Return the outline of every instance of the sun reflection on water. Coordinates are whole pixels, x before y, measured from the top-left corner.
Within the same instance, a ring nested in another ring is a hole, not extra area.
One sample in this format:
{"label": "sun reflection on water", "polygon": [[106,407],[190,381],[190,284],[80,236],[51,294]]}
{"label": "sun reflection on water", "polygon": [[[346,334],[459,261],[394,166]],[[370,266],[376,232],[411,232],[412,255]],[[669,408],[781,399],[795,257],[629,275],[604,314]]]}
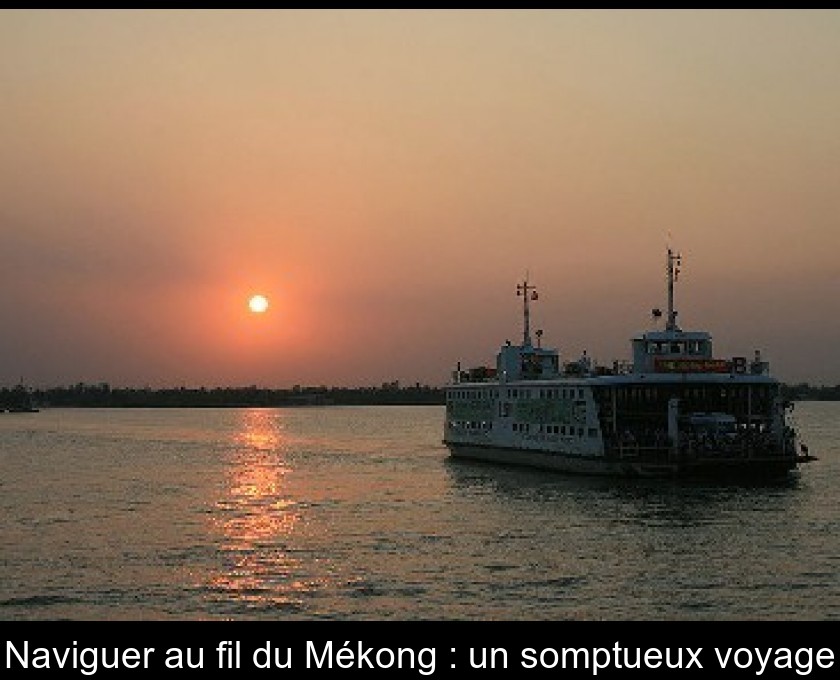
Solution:
{"label": "sun reflection on water", "polygon": [[222,494],[215,504],[212,523],[219,535],[218,544],[222,565],[221,570],[211,578],[210,589],[218,600],[233,600],[256,607],[293,606],[299,605],[299,595],[312,587],[300,578],[301,562],[291,554],[294,535],[300,521],[299,506],[287,492],[286,477],[293,473],[287,459],[288,446],[285,437],[282,411],[266,409],[248,409],[241,412],[237,431],[233,438]]}

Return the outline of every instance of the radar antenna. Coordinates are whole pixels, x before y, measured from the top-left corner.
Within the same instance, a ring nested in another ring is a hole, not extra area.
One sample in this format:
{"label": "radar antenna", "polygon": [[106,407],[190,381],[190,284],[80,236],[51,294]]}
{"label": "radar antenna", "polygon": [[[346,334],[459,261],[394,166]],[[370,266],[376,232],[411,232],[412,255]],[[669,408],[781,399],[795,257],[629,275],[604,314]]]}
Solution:
{"label": "radar antenna", "polygon": [[523,346],[530,347],[532,343],[530,332],[530,301],[538,299],[538,294],[534,285],[529,284],[527,274],[523,283],[517,285],[517,296],[523,297],[524,332],[523,335]]}
{"label": "radar antenna", "polygon": [[676,321],[677,312],[674,308],[674,285],[677,280],[680,272],[681,262],[681,255],[673,252],[671,248],[668,248],[667,255],[667,273],[668,295],[668,302],[666,330],[671,331],[680,331]]}

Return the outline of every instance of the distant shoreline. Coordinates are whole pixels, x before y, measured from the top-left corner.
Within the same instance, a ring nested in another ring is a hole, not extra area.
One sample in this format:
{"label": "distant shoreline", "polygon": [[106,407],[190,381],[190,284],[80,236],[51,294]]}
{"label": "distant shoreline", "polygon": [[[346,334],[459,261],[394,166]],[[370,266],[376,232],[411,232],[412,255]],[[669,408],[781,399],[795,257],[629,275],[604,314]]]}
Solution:
{"label": "distant shoreline", "polygon": [[[64,407],[133,408],[143,407],[158,408],[213,408],[280,407],[350,405],[445,405],[445,388],[417,384],[404,387],[395,382],[376,387],[356,387],[296,386],[286,389],[274,389],[252,386],[242,387],[112,388],[107,383],[89,384],[85,383],[44,389],[29,389],[19,385],[12,388],[0,388],[0,409]],[[785,399],[793,401],[840,401],[840,385],[816,387],[807,384],[783,385],[782,394]]]}
{"label": "distant shoreline", "polygon": [[245,387],[187,388],[111,388],[107,383],[93,384],[80,383],[72,386],[43,389],[26,389],[19,386],[9,389],[0,389],[0,409],[27,406],[39,408],[64,407],[134,408],[141,407],[168,408],[186,407],[193,408],[293,407],[298,406],[355,405],[445,405],[444,389],[417,384],[409,387],[400,387],[398,383],[388,383],[380,387],[345,388],[341,387],[295,387],[288,389],[271,389],[252,386]]}

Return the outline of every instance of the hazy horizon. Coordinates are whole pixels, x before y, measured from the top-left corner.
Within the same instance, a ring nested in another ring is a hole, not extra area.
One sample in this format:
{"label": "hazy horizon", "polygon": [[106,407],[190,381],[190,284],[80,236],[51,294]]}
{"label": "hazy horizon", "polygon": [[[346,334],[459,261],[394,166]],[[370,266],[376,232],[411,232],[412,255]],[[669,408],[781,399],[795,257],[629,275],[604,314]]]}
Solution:
{"label": "hazy horizon", "polygon": [[[676,299],[682,328],[710,331],[719,357],[750,356],[759,348],[780,381],[840,384],[840,317],[837,308],[840,196],[840,94],[835,81],[840,61],[839,10],[387,10],[5,10],[0,13],[0,67],[5,99],[0,114],[0,230],[0,386],[24,383],[39,387],[104,382],[117,386],[323,385],[444,384],[455,365],[492,364],[499,344],[521,337],[521,302],[514,289],[527,273],[540,292],[531,319],[566,361],[586,352],[603,364],[630,357],[630,337],[652,326],[650,309],[665,306],[664,251],[669,244],[684,256]],[[271,301],[265,314],[250,313],[246,301],[259,292]]]}

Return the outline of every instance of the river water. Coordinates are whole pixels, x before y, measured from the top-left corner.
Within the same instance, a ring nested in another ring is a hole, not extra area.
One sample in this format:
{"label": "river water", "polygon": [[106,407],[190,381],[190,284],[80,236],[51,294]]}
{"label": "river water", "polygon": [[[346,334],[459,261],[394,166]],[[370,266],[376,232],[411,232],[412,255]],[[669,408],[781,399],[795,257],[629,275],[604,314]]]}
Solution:
{"label": "river water", "polygon": [[543,620],[840,619],[840,403],[801,402],[794,413],[804,439],[818,459],[780,483],[747,485],[600,479],[450,460],[441,442],[443,407],[322,407],[287,409],[47,409],[35,414],[0,414],[0,620],[250,619]]}

